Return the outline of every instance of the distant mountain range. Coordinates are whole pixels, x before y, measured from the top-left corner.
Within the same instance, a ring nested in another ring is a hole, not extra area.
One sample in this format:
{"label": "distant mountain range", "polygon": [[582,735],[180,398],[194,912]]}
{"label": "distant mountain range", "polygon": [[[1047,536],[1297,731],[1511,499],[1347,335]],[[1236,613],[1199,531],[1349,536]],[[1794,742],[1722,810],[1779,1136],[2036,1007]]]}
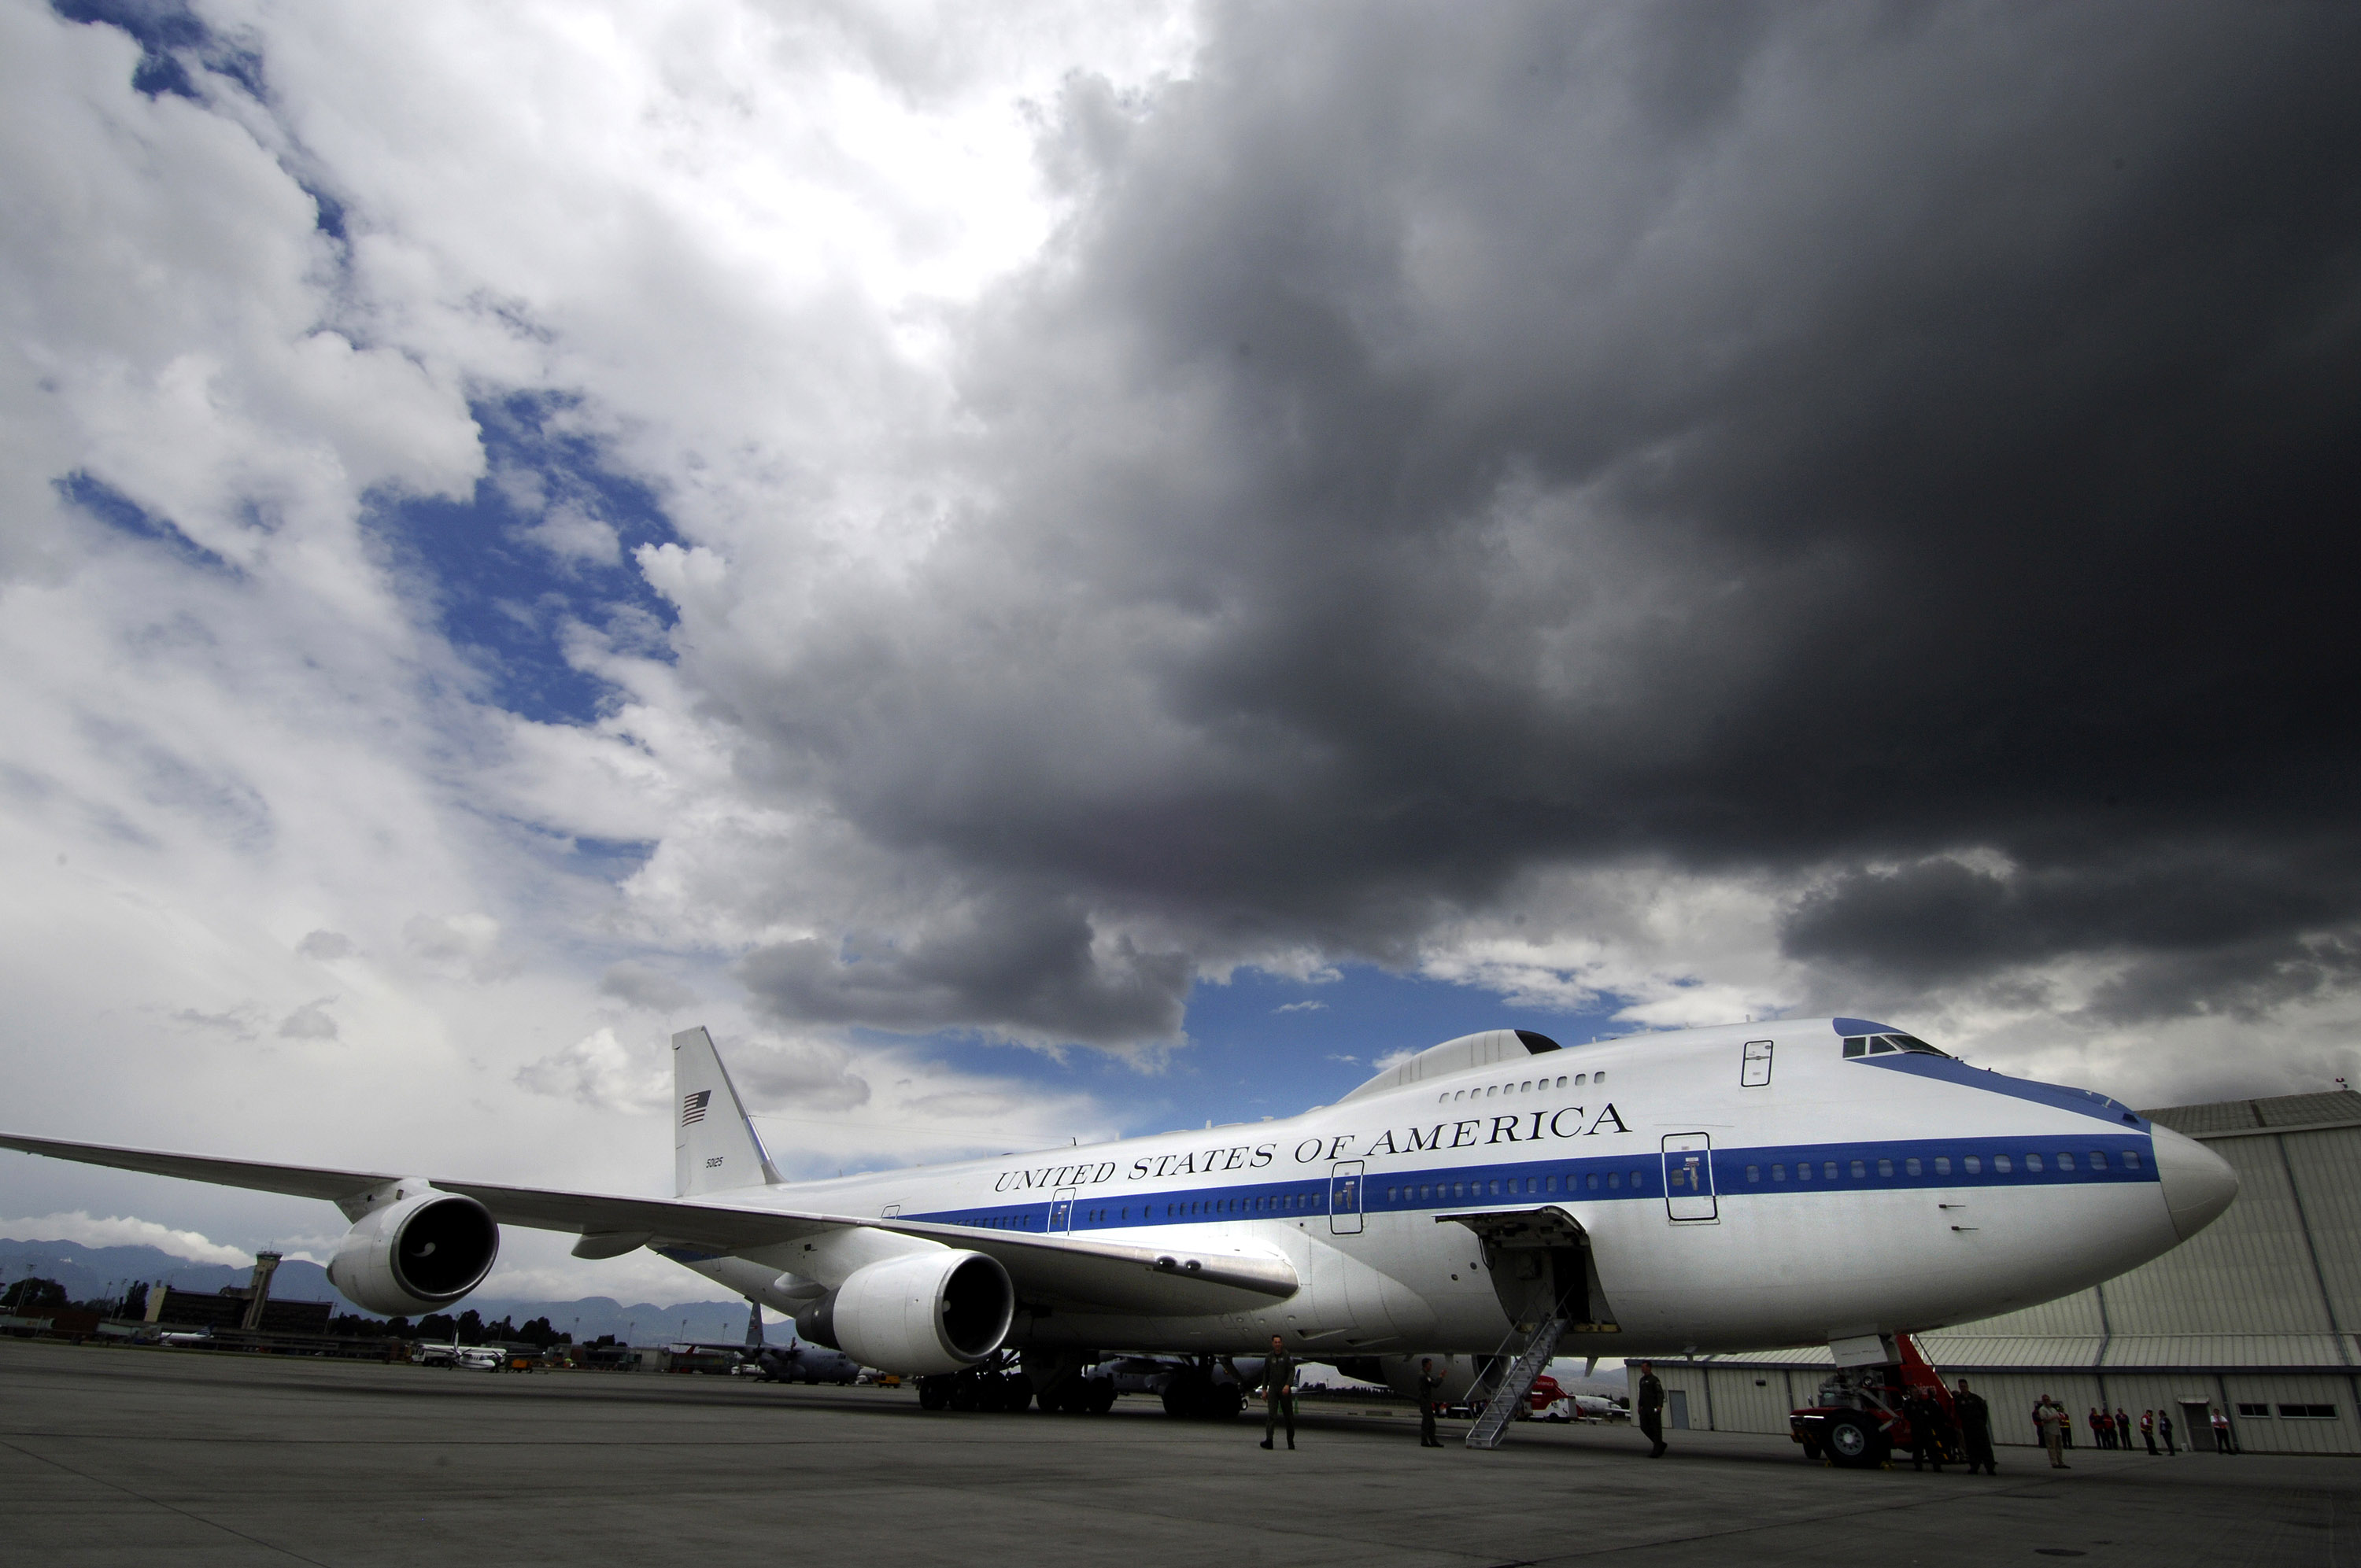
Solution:
{"label": "distant mountain range", "polygon": [[[573,1300],[533,1300],[479,1295],[465,1299],[454,1310],[476,1310],[488,1323],[507,1316],[514,1324],[546,1316],[554,1328],[586,1342],[605,1334],[646,1345],[681,1339],[735,1343],[743,1338],[749,1309],[742,1300],[625,1304],[603,1296]],[[252,1270],[247,1266],[192,1263],[145,1245],[90,1247],[64,1241],[0,1241],[0,1285],[11,1284],[28,1274],[57,1280],[73,1301],[122,1293],[133,1280],[169,1284],[178,1289],[213,1293],[224,1286],[245,1286]],[[273,1277],[270,1294],[274,1299],[332,1301],[339,1311],[361,1311],[340,1297],[319,1265],[291,1258],[280,1265]],[[785,1330],[774,1327],[773,1337],[785,1338]]]}

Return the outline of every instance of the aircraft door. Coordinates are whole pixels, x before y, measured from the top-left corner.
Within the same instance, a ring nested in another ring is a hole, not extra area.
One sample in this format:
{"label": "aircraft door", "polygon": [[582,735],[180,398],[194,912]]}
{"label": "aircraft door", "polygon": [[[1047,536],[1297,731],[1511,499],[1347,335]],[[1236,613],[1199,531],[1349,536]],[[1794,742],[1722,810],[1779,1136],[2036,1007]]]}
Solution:
{"label": "aircraft door", "polygon": [[1049,1228],[1052,1234],[1070,1233],[1075,1193],[1074,1189],[1060,1189],[1054,1193],[1050,1208]]}
{"label": "aircraft door", "polygon": [[1766,1040],[1746,1042],[1742,1047],[1741,1087],[1762,1087],[1770,1084],[1774,1042]]}
{"label": "aircraft door", "polygon": [[1661,1144],[1668,1216],[1674,1222],[1710,1222],[1718,1219],[1718,1204],[1712,1172],[1709,1135],[1702,1133],[1664,1135]]}
{"label": "aircraft door", "polygon": [[1332,1234],[1359,1234],[1363,1230],[1362,1194],[1363,1161],[1340,1162],[1332,1168],[1329,1211]]}

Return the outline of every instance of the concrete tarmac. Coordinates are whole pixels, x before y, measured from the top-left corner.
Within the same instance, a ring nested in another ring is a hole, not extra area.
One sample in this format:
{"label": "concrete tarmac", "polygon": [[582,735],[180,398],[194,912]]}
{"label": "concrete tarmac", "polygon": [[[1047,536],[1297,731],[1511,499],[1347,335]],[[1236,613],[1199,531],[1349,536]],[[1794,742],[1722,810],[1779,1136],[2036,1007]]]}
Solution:
{"label": "concrete tarmac", "polygon": [[471,1568],[477,1564],[821,1564],[923,1562],[1027,1565],[1402,1565],[1461,1568],[1571,1563],[1609,1553],[1638,1564],[1993,1564],[2081,1556],[2093,1563],[2361,1567],[2361,1460],[2076,1452],[2071,1471],[2053,1472],[2032,1449],[2004,1449],[2001,1475],[1839,1470],[1806,1463],[1784,1439],[1675,1431],[1674,1453],[1652,1463],[1635,1431],[1521,1423],[1499,1450],[1423,1449],[1407,1415],[1317,1409],[1299,1420],[1299,1451],[1261,1452],[1259,1414],[1220,1425],[1170,1420],[1150,1398],[1126,1398],[1106,1416],[924,1413],[907,1390],[789,1387],[741,1378],[588,1373],[495,1374],[0,1340],[0,1555],[32,1568],[319,1564],[319,1568]]}

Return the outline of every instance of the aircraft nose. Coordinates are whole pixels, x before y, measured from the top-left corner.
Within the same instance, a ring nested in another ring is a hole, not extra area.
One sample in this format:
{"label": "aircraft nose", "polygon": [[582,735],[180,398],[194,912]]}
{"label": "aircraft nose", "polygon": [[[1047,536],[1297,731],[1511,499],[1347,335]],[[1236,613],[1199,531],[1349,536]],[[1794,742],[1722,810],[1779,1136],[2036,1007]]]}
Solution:
{"label": "aircraft nose", "polygon": [[2162,1190],[2175,1232],[2184,1242],[2220,1216],[2235,1198],[2241,1186],[2236,1173],[2226,1161],[2194,1140],[2162,1125],[2152,1127],[2155,1155]]}

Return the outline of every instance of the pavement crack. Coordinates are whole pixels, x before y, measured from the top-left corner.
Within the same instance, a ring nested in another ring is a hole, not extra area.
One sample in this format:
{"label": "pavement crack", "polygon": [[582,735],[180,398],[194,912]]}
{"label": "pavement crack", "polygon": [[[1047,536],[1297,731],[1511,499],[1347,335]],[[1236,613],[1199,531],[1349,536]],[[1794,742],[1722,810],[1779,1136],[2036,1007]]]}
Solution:
{"label": "pavement crack", "polygon": [[115,1481],[74,1467],[1,1437],[0,1444],[27,1459],[121,1494],[270,1552],[318,1568],[330,1568],[327,1564],[158,1497],[151,1497]]}

